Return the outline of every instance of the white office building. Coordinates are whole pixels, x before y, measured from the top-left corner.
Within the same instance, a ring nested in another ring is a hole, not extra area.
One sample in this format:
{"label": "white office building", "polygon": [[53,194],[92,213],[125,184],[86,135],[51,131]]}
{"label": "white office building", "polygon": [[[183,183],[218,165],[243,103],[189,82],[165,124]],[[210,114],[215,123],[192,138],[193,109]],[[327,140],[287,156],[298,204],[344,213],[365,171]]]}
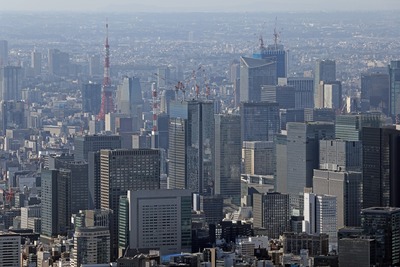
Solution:
{"label": "white office building", "polygon": [[312,193],[304,193],[304,211],[303,232],[306,232],[310,234],[319,234],[324,233],[329,235],[329,241],[330,245],[336,247],[337,245],[337,201],[336,196],[326,195],[319,195]]}
{"label": "white office building", "polygon": [[190,190],[172,189],[166,189],[162,190],[152,190],[128,191],[127,196],[129,204],[129,245],[131,249],[137,249],[141,251],[155,249],[160,250],[161,255],[184,252],[191,252],[191,214],[192,198]]}

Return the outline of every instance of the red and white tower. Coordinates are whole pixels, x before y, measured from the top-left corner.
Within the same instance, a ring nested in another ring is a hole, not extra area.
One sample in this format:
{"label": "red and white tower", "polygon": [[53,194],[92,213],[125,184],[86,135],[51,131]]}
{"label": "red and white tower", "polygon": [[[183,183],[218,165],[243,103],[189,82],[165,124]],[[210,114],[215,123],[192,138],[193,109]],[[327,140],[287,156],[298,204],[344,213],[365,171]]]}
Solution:
{"label": "red and white tower", "polygon": [[105,50],[104,72],[104,76],[102,85],[102,89],[101,108],[99,113],[97,117],[98,120],[103,120],[103,122],[105,118],[105,114],[114,112],[113,94],[111,85],[110,72],[110,48],[108,40],[108,21],[106,24],[106,29]]}

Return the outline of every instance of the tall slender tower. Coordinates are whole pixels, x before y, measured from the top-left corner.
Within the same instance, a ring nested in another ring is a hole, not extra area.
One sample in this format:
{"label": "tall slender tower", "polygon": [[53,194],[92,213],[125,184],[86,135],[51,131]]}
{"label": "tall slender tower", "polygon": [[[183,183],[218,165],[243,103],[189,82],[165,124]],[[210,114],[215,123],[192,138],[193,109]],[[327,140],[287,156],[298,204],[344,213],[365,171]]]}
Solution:
{"label": "tall slender tower", "polygon": [[110,52],[108,40],[108,21],[106,24],[106,30],[105,51],[104,71],[104,75],[102,87],[102,93],[101,108],[97,118],[99,120],[103,120],[103,122],[105,118],[105,114],[109,113],[114,111],[114,106],[112,96],[112,91],[110,75]]}

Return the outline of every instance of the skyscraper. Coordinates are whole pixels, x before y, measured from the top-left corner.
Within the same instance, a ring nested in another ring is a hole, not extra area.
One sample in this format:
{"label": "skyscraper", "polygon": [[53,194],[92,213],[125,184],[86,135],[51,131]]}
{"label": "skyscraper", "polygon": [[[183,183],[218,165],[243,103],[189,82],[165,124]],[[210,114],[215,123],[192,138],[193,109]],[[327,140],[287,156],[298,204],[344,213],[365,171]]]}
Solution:
{"label": "skyscraper", "polygon": [[82,108],[83,112],[87,112],[95,115],[99,113],[100,109],[101,101],[101,85],[96,83],[85,83],[87,84],[82,84],[81,90],[82,98]]}
{"label": "skyscraper", "polygon": [[8,44],[7,40],[0,40],[0,67],[5,66],[7,66],[9,64],[8,59]]}
{"label": "skyscraper", "polygon": [[314,82],[313,78],[301,77],[290,77],[288,78],[287,79],[287,85],[292,86],[295,88],[295,108],[313,108],[314,106]]}
{"label": "skyscraper", "polygon": [[169,149],[168,153],[169,165],[169,188],[174,189],[179,189],[186,188],[202,194],[211,194],[215,183],[214,178],[215,131],[214,112],[214,103],[211,101],[190,100],[181,102],[171,102],[170,107],[171,107],[169,132]]}
{"label": "skyscraper", "polygon": [[235,205],[240,205],[241,189],[241,148],[242,146],[240,128],[240,115],[224,115],[220,114],[215,116],[215,193],[220,195],[225,198],[230,198]]}
{"label": "skyscraper", "polygon": [[392,118],[396,117],[396,121],[400,120],[399,116],[400,112],[400,60],[397,61],[391,61],[389,67],[389,115],[393,117]]}
{"label": "skyscraper", "polygon": [[42,64],[42,54],[39,52],[35,50],[31,52],[31,67],[33,70],[34,76],[38,76],[41,74]]}
{"label": "skyscraper", "polygon": [[368,236],[375,238],[377,245],[376,253],[377,261],[377,266],[400,266],[400,249],[398,245],[400,242],[400,209],[392,207],[371,207],[361,211],[363,233]]}
{"label": "skyscraper", "polygon": [[279,105],[278,103],[262,102],[255,103],[253,102],[243,102],[240,107],[241,123],[241,137],[242,141],[272,141],[275,135],[280,132]]}
{"label": "skyscraper", "polygon": [[243,164],[244,166],[243,173],[253,175],[275,175],[276,164],[275,143],[272,141],[243,141],[242,154]]}
{"label": "skyscraper", "polygon": [[310,234],[319,234],[324,233],[329,235],[329,241],[330,245],[337,246],[337,203],[336,196],[326,195],[319,195],[312,193],[304,193],[304,211],[303,232],[306,232]]}
{"label": "skyscraper", "polygon": [[48,170],[44,169],[46,170],[42,170],[41,177],[41,191],[42,189],[41,208],[42,224],[41,235],[42,235],[48,238],[55,236],[59,233],[58,220],[58,192],[57,188],[58,184],[58,171],[54,170]]}
{"label": "skyscraper", "polygon": [[121,137],[114,135],[86,135],[84,136],[76,136],[74,139],[74,157],[75,161],[87,161],[89,152],[96,152],[102,149],[117,149],[121,147]]}
{"label": "skyscraper", "polygon": [[108,264],[110,261],[110,233],[108,228],[104,227],[79,227],[75,229],[74,238],[74,248],[72,249],[71,260],[71,267],[78,267],[84,264]]}
{"label": "skyscraper", "polygon": [[322,107],[325,108],[329,108],[333,109],[337,112],[340,112],[342,108],[342,85],[340,81],[334,81],[330,82],[321,82],[323,87],[322,90],[323,97],[322,102],[323,100]]}
{"label": "skyscraper", "polygon": [[290,231],[290,210],[289,195],[275,192],[274,193],[260,194],[253,194],[253,205],[254,227],[259,227],[266,228],[269,238],[279,238],[279,234],[280,235],[286,232]]}
{"label": "skyscraper", "polygon": [[167,85],[169,85],[171,77],[170,72],[170,70],[168,66],[162,66],[164,67],[159,67],[157,70],[157,84],[159,89],[166,89]]}
{"label": "skyscraper", "polygon": [[133,121],[133,131],[139,131],[143,126],[142,116],[143,104],[142,91],[139,78],[133,77],[123,77],[122,84],[118,86],[117,95],[117,112],[122,114],[129,115]]}
{"label": "skyscraper", "polygon": [[287,124],[287,185],[288,193],[296,195],[303,191],[305,187],[312,187],[313,169],[319,168],[319,140],[329,138],[335,138],[334,125],[330,123],[315,122],[311,123],[301,123],[291,122]]}
{"label": "skyscraper", "polygon": [[378,128],[382,126],[384,121],[381,113],[377,112],[373,112],[369,113],[353,114],[344,115],[340,115],[336,116],[335,128],[336,138],[348,141],[361,141],[362,132],[364,127],[374,127]]}
{"label": "skyscraper", "polygon": [[0,101],[3,100],[5,101],[12,100],[18,101],[22,99],[22,95],[21,91],[22,87],[22,71],[21,67],[9,66],[5,66],[0,69]]}
{"label": "skyscraper", "polygon": [[101,209],[110,209],[115,213],[112,217],[110,228],[111,238],[111,249],[112,253],[111,258],[117,254],[117,240],[118,218],[118,212],[120,197],[126,194],[128,190],[150,190],[159,189],[160,185],[160,151],[149,149],[133,149],[129,150],[123,149],[113,150],[105,149],[100,151],[100,174],[101,180],[100,189]]}
{"label": "skyscraper", "polygon": [[275,30],[274,35],[275,39],[275,43],[267,46],[266,48],[264,45],[262,39],[261,40],[260,48],[258,52],[253,54],[253,58],[262,59],[272,60],[276,62],[277,67],[276,68],[276,74],[277,78],[283,78],[287,77],[288,67],[288,61],[287,52],[282,44],[278,44],[278,38],[279,36]]}
{"label": "skyscraper", "polygon": [[361,109],[363,112],[368,111],[380,111],[387,115],[389,110],[389,75],[386,73],[361,73]]}
{"label": "skyscraper", "polygon": [[262,85],[261,96],[261,101],[276,102],[279,104],[279,108],[284,109],[290,109],[295,108],[295,101],[296,103],[295,96],[295,89],[294,87],[285,85],[285,86],[280,85],[276,86],[268,85]]}
{"label": "skyscraper", "polygon": [[261,101],[261,85],[277,85],[276,68],[276,62],[270,60],[241,57],[240,60],[240,102],[257,102]]}
{"label": "skyscraper", "polygon": [[49,49],[48,52],[48,62],[49,72],[51,75],[62,76],[68,76],[69,74],[69,64],[70,66],[69,58],[69,54],[65,52],[63,52],[57,49]]}
{"label": "skyscraper", "polygon": [[164,189],[165,190],[139,191],[128,191],[127,196],[129,207],[129,246],[131,249],[145,252],[154,249],[160,250],[161,255],[185,252],[191,252],[191,223],[192,199],[190,190],[180,190],[176,189],[172,190]]}
{"label": "skyscraper", "polygon": [[[332,60],[318,60],[316,63],[315,73],[314,78],[314,107],[319,108],[323,108],[323,82],[327,83],[336,81],[336,62]],[[322,83],[323,81],[322,86],[321,85],[321,81]]]}
{"label": "skyscraper", "polygon": [[400,131],[392,127],[376,128],[364,127],[362,132],[363,168],[363,208],[376,207],[400,207],[400,196],[398,188],[400,183],[400,166],[398,163],[400,155]]}
{"label": "skyscraper", "polygon": [[100,56],[98,55],[91,55],[89,58],[89,73],[90,77],[99,77],[102,73],[101,74],[102,69],[100,61]]}

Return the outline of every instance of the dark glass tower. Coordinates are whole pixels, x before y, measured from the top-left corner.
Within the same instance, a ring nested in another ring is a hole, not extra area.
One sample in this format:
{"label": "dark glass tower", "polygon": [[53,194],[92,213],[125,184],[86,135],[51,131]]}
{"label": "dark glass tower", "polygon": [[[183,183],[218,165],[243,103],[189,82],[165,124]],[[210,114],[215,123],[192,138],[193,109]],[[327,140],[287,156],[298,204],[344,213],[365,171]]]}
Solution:
{"label": "dark glass tower", "polygon": [[399,190],[400,184],[400,166],[399,162],[400,158],[400,132],[394,128],[375,128],[365,127],[362,132],[363,152],[363,208],[376,207],[400,207],[400,194]]}
{"label": "dark glass tower", "polygon": [[253,103],[245,102],[241,104],[240,112],[241,118],[241,137],[242,141],[272,141],[275,135],[280,132],[279,103],[263,102]]}
{"label": "dark glass tower", "polygon": [[370,207],[372,208],[363,209],[361,212],[362,227],[365,235],[375,238],[377,245],[376,256],[377,266],[400,266],[400,260],[400,208],[386,207]]}
{"label": "dark glass tower", "polygon": [[111,243],[112,259],[117,255],[118,241],[118,211],[120,204],[120,197],[125,196],[128,190],[151,190],[160,188],[160,151],[149,149],[132,149],[128,150],[124,149],[112,150],[105,149],[100,151],[100,172],[101,182],[100,186],[101,206],[102,209],[110,209],[114,212],[110,225]]}
{"label": "dark glass tower", "polygon": [[101,85],[99,84],[93,83],[89,83],[87,84],[83,84],[81,89],[82,99],[82,108],[83,112],[87,112],[93,114],[98,114],[100,110],[101,100]]}
{"label": "dark glass tower", "polygon": [[220,114],[215,116],[215,189],[215,193],[220,195],[225,198],[230,198],[235,205],[240,205],[241,189],[241,162],[242,154],[241,150],[242,146],[240,130],[240,115],[224,115]]}
{"label": "dark glass tower", "polygon": [[169,189],[179,189],[186,188],[202,194],[212,194],[214,186],[214,150],[215,136],[214,109],[214,103],[211,101],[204,101],[193,100],[181,102],[171,102],[170,106],[171,110],[170,116],[168,157],[169,161]]}

